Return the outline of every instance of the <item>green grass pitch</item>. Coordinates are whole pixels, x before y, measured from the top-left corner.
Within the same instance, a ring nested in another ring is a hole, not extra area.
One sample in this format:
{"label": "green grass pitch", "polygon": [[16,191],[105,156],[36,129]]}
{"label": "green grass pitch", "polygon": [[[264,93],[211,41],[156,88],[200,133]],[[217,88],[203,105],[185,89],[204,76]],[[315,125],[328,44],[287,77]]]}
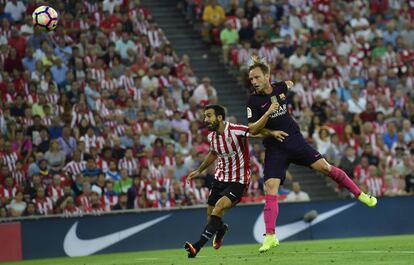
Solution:
{"label": "green grass pitch", "polygon": [[341,265],[353,265],[364,264],[387,265],[396,264],[407,265],[414,264],[414,235],[356,238],[329,240],[282,242],[280,246],[264,254],[258,254],[259,244],[237,245],[223,245],[221,249],[217,251],[209,246],[203,249],[195,259],[188,259],[184,249],[177,249],[157,251],[133,252],[114,254],[110,254],[73,258],[58,258],[6,263],[0,265],[21,265],[25,264],[36,265],[142,265],[177,265],[186,264],[225,265],[252,265],[259,264],[296,265],[309,264],[322,265],[326,264]]}

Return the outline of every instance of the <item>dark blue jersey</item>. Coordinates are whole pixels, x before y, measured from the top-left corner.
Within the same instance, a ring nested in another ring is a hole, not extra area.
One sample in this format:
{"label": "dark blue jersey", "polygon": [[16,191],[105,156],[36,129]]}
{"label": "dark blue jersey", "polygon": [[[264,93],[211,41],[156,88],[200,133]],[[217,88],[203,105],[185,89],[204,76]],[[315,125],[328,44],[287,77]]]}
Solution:
{"label": "dark blue jersey", "polygon": [[[288,90],[287,86],[285,82],[279,82],[273,83],[271,85],[273,89],[271,94],[259,94],[255,92],[250,95],[247,106],[247,115],[249,123],[253,123],[260,119],[267,111],[271,104],[272,100],[277,100],[280,106],[278,110],[271,115],[270,116],[264,128],[272,130],[280,130],[285,132],[291,136],[298,134],[300,131],[299,127],[297,124],[288,112],[287,105],[287,94]],[[270,144],[275,144],[280,142],[273,138],[268,138],[263,142]]]}

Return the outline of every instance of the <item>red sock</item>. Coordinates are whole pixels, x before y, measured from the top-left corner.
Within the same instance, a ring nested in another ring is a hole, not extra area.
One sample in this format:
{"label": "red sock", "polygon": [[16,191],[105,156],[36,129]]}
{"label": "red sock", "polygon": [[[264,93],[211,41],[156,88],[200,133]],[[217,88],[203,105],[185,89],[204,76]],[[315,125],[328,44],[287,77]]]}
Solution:
{"label": "red sock", "polygon": [[360,189],[346,173],[338,167],[332,166],[330,171],[328,175],[330,177],[336,182],[341,185],[348,189],[356,198],[360,195],[361,191]]}
{"label": "red sock", "polygon": [[275,232],[276,221],[278,214],[279,209],[278,204],[277,195],[266,195],[265,197],[264,214],[265,226],[266,230],[266,234],[274,234]]}

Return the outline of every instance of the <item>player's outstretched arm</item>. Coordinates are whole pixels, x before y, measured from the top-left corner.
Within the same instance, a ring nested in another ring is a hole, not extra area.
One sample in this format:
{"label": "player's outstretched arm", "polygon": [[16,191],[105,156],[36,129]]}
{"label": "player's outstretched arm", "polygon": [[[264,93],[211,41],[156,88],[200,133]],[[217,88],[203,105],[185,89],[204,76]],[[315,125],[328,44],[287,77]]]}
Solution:
{"label": "player's outstretched arm", "polygon": [[249,133],[248,136],[250,138],[261,138],[272,137],[271,130],[264,128],[259,132],[260,133],[254,134]]}
{"label": "player's outstretched arm", "polygon": [[249,137],[254,138],[264,138],[273,137],[281,142],[285,139],[285,137],[289,136],[286,132],[278,130],[274,130],[274,131],[264,128],[259,133],[255,135],[249,134]]}
{"label": "player's outstretched arm", "polygon": [[198,176],[205,170],[217,159],[217,155],[213,152],[210,151],[209,153],[201,164],[199,168],[198,169],[191,172],[187,177],[187,181],[189,181],[194,178]]}
{"label": "player's outstretched arm", "polygon": [[276,102],[272,102],[268,110],[266,112],[260,119],[253,123],[250,123],[248,124],[249,132],[253,135],[259,134],[260,132],[265,126],[269,118],[269,116],[279,108],[279,104]]}

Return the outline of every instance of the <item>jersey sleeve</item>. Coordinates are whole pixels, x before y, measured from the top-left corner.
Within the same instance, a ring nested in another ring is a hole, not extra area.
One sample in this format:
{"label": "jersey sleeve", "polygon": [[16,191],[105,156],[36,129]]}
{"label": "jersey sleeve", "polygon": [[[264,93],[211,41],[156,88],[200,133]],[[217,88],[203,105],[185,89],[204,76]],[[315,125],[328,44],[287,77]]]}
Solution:
{"label": "jersey sleeve", "polygon": [[247,118],[249,123],[253,123],[260,119],[256,106],[255,108],[254,99],[253,97],[250,97],[247,106]]}
{"label": "jersey sleeve", "polygon": [[235,124],[231,126],[231,130],[235,136],[246,137],[250,136],[249,135],[249,131],[248,126],[247,126],[240,124]]}

